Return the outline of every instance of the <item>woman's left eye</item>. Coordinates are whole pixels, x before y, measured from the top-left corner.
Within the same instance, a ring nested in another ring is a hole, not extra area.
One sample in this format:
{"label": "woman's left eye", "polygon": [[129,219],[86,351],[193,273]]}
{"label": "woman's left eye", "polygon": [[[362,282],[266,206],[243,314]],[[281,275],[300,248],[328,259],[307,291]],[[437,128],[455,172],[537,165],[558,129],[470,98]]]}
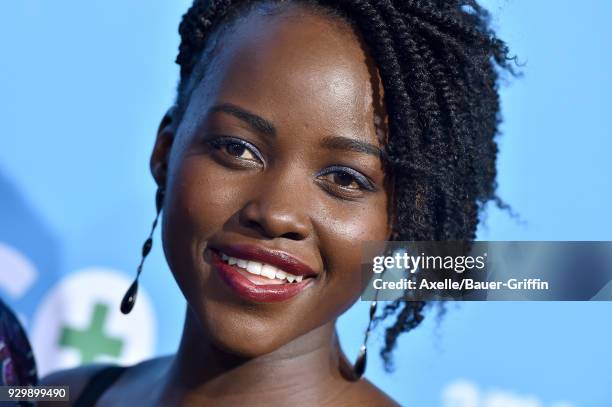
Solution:
{"label": "woman's left eye", "polygon": [[347,173],[339,172],[334,172],[326,175],[323,177],[344,188],[353,189],[360,189],[361,187],[355,178],[351,175]]}
{"label": "woman's left eye", "polygon": [[316,177],[318,178],[330,182],[343,189],[357,191],[362,190],[373,191],[376,189],[370,180],[362,174],[355,170],[345,167],[339,167],[335,166],[327,169]]}

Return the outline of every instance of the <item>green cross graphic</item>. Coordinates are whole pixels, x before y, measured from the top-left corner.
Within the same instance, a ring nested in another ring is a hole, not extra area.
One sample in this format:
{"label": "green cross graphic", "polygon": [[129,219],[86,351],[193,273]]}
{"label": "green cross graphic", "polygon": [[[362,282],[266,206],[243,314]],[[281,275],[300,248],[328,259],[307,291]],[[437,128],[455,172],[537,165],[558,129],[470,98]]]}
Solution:
{"label": "green cross graphic", "polygon": [[64,326],[61,333],[59,344],[64,347],[69,347],[77,349],[80,353],[81,357],[81,363],[91,363],[99,355],[108,355],[114,357],[118,357],[121,353],[123,346],[123,341],[119,338],[115,338],[108,336],[104,333],[104,325],[109,309],[107,305],[97,302],[94,306],[93,313],[90,324],[86,329],[82,330]]}

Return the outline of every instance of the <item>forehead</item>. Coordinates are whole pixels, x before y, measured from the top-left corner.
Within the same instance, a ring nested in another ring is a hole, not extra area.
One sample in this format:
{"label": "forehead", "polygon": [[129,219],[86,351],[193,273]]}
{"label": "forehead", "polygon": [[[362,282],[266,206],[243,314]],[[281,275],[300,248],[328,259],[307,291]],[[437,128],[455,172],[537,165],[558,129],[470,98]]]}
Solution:
{"label": "forehead", "polygon": [[[334,133],[353,132],[367,138],[374,126],[375,116],[384,116],[382,109],[382,88],[378,72],[359,35],[346,23],[299,6],[286,6],[272,13],[255,10],[238,20],[229,31],[221,35],[218,48],[201,83],[196,85],[193,99],[199,99],[200,111],[215,103],[234,103],[272,120],[281,127],[285,125],[289,127],[304,126]],[[198,92],[206,96],[196,98]]]}

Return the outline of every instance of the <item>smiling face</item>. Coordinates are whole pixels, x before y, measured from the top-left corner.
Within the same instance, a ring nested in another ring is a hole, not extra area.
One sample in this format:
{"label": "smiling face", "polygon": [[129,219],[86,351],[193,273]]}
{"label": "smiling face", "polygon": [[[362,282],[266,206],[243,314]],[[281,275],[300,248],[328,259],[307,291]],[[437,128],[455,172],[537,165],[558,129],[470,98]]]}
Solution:
{"label": "smiling face", "polygon": [[[358,298],[361,289],[360,266],[362,240],[386,240],[389,236],[388,192],[382,164],[378,154],[384,135],[375,123],[385,123],[380,79],[358,36],[347,24],[296,6],[285,6],[273,14],[255,9],[222,35],[220,45],[202,80],[196,83],[179,125],[168,119],[161,125],[152,159],[152,170],[158,183],[166,186],[163,220],[163,244],[167,261],[200,327],[216,345],[238,355],[253,356],[267,353],[320,326],[332,322]],[[282,272],[290,273],[303,281],[290,283]]]}

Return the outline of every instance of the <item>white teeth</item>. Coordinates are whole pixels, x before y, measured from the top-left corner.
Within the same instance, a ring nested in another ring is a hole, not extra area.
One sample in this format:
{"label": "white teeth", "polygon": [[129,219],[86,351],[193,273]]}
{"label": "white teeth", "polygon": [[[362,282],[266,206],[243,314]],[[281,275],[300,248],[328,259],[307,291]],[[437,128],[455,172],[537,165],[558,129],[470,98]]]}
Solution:
{"label": "white teeth", "polygon": [[260,275],[263,267],[262,263],[252,261],[248,261],[248,263],[246,267],[247,271],[251,273],[256,275]]}
{"label": "white teeth", "polygon": [[286,280],[291,283],[295,282],[299,282],[303,280],[303,276],[296,276],[279,269],[271,265],[266,264],[254,261],[249,261],[232,257],[221,252],[221,258],[230,265],[237,265],[237,266],[247,270],[251,274],[264,276],[270,279]]}
{"label": "white teeth", "polygon": [[270,279],[274,279],[278,270],[273,266],[266,264],[264,264],[261,271],[261,275],[266,277]]}

